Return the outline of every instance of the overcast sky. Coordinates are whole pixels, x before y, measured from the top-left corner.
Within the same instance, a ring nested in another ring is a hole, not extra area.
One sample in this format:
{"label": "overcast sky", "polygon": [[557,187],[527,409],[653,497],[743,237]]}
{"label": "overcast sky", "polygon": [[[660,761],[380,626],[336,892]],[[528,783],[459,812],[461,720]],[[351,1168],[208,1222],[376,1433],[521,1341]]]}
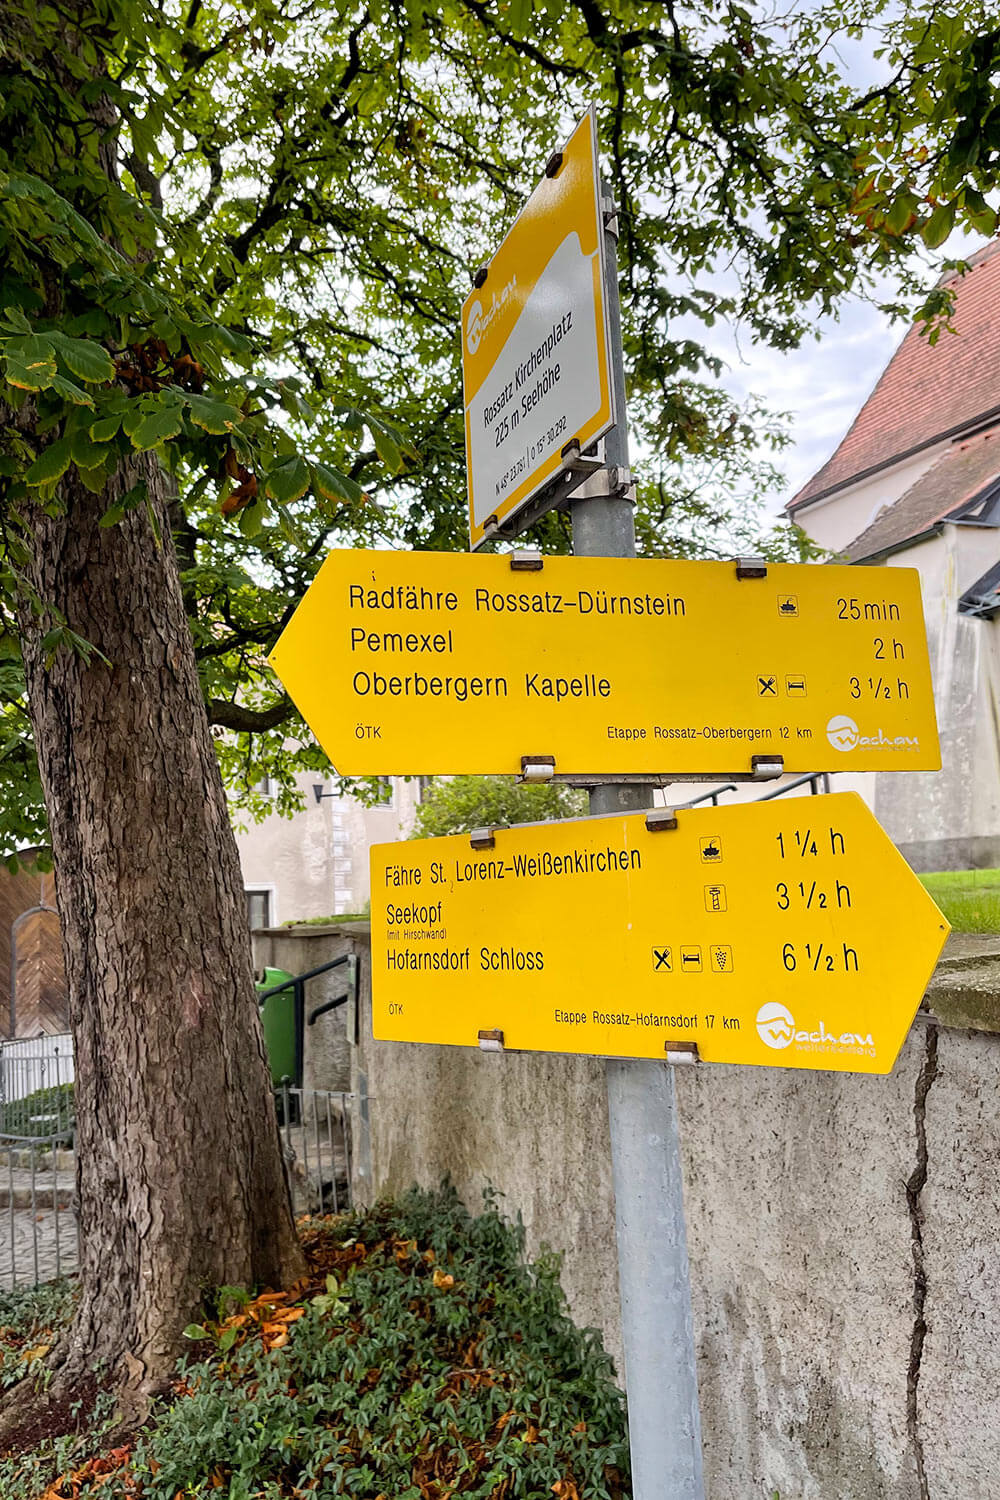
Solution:
{"label": "overcast sky", "polygon": [[907,329],[903,323],[894,324],[867,304],[857,303],[846,306],[839,321],[827,320],[819,326],[820,340],[807,342],[797,351],[784,354],[744,340],[719,350],[729,365],[723,384],[738,399],[754,392],[772,409],[789,413],[793,445],[776,460],[789,479],[785,495],[775,497],[775,509],[783,505],[829,458],[863,404]]}

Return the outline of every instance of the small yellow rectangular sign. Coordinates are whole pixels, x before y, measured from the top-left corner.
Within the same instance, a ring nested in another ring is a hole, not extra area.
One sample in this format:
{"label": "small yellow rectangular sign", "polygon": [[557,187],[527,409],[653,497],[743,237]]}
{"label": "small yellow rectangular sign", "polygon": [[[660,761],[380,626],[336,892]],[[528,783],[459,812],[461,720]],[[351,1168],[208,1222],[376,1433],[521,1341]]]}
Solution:
{"label": "small yellow rectangular sign", "polygon": [[948,924],[859,797],[849,793],[677,812],[675,829],[650,832],[644,814],[496,830],[491,848],[473,848],[468,835],[376,846],[371,852],[373,1028],[375,1039],[476,1046],[482,1034],[500,1037],[505,1049],[664,1058],[667,1043],[694,1043],[705,1061],[877,1073],[890,1071],[947,936]]}
{"label": "small yellow rectangular sign", "polygon": [[754,756],[781,757],[786,772],[937,769],[940,760],[918,573],[912,569],[772,564],[763,578],[739,579],[734,563],[552,557],[534,572],[514,572],[507,556],[341,551],[331,552],[271,655],[273,667],[340,774],[519,773],[522,757],[553,756],[557,775],[748,776]]}
{"label": "small yellow rectangular sign", "polygon": [[614,420],[603,274],[604,236],[600,200],[595,111],[591,109],[551,165],[551,170],[534,191],[462,307],[462,351],[471,546],[476,547],[494,526],[512,516],[564,469],[561,453],[573,440],[582,450],[608,430]]}

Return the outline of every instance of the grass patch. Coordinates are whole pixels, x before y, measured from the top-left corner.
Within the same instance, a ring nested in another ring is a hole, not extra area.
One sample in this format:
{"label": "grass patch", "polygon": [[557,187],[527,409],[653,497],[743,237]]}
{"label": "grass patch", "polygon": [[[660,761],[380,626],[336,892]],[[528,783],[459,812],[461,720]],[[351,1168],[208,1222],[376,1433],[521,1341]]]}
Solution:
{"label": "grass patch", "polygon": [[961,932],[980,933],[1000,932],[1000,869],[953,871],[926,874],[919,877],[921,881],[954,929]]}
{"label": "grass patch", "polygon": [[[522,1232],[504,1223],[494,1210],[470,1217],[451,1190],[412,1192],[396,1203],[304,1225],[303,1234],[311,1275],[296,1297],[265,1293],[252,1300],[227,1298],[218,1319],[188,1329],[198,1358],[182,1362],[172,1398],[131,1448],[102,1453],[96,1440],[88,1455],[46,1493],[49,1500],[167,1500],[225,1496],[227,1500],[335,1500],[553,1500],[626,1500],[630,1493],[624,1403],[596,1334],[576,1328],[567,1314],[554,1257],[525,1264]],[[20,1487],[0,1463],[0,1492],[6,1500],[36,1500],[40,1486]]]}
{"label": "grass patch", "polygon": [[334,914],[326,916],[295,919],[288,919],[280,925],[284,928],[294,928],[306,926],[337,925],[360,922],[368,920],[370,903],[366,903],[366,909],[358,913]]}

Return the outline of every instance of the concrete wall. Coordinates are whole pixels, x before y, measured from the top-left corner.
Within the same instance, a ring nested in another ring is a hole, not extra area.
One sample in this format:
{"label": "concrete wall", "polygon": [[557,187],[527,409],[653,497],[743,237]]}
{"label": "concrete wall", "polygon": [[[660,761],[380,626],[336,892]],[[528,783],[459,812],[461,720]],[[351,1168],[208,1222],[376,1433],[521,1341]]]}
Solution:
{"label": "concrete wall", "polygon": [[877,818],[911,864],[918,870],[993,867],[1000,861],[1000,621],[972,619],[957,612],[958,598],[997,560],[997,531],[948,524],[941,536],[890,558],[890,565],[917,567],[920,572],[942,756],[941,772],[881,774],[874,778],[874,794],[869,799]]}
{"label": "concrete wall", "polygon": [[[929,1013],[915,1025],[890,1078],[703,1066],[678,1073],[708,1500],[842,1500],[990,1500],[1000,1493],[1000,1158],[995,1145],[1000,1082],[1000,942],[983,937],[946,956],[932,986]],[[371,1042],[368,941],[359,927],[351,939],[363,954],[363,1008],[352,1078],[368,1095],[372,1173],[355,1186],[362,1198],[450,1176],[472,1208],[488,1185],[498,1192],[504,1212],[523,1216],[532,1252],[547,1242],[564,1255],[563,1281],[578,1321],[599,1327],[613,1356],[620,1358],[614,1217],[603,1066],[599,1060],[549,1056],[483,1054],[462,1049]]]}

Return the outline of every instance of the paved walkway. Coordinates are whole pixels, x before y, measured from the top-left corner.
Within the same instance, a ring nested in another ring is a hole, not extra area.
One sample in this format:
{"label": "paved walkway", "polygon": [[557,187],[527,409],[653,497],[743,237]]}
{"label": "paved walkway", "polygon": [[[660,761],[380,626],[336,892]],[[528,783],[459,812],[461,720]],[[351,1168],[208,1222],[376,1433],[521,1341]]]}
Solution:
{"label": "paved walkway", "polygon": [[43,1282],[76,1269],[78,1252],[76,1219],[69,1208],[54,1210],[50,1208],[37,1211],[11,1208],[0,1213],[0,1290]]}
{"label": "paved walkway", "polygon": [[56,1158],[57,1171],[52,1172],[53,1156],[51,1152],[39,1153],[32,1172],[30,1148],[12,1152],[0,1165],[0,1291],[43,1282],[76,1269],[78,1257],[77,1226],[72,1207],[75,1189],[75,1169],[72,1153],[60,1151]]}

